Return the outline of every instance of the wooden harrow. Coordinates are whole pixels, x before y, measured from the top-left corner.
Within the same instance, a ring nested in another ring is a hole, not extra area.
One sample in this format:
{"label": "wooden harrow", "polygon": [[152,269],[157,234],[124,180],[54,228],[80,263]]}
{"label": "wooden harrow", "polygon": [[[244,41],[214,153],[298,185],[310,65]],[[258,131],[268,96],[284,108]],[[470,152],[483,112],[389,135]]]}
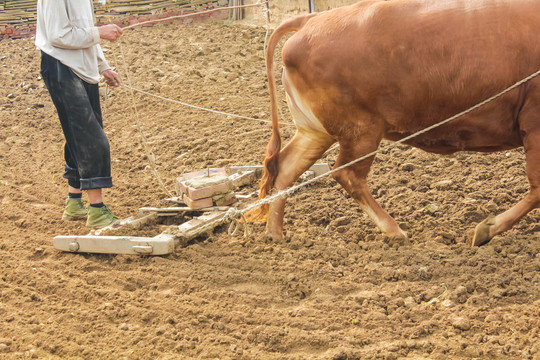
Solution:
{"label": "wooden harrow", "polygon": [[[98,230],[92,230],[88,235],[80,236],[56,236],[53,240],[53,244],[56,249],[67,252],[80,253],[130,254],[135,255],[166,255],[174,252],[176,248],[187,246],[189,242],[201,235],[212,231],[216,227],[220,225],[231,206],[213,206],[196,209],[186,206],[182,197],[165,199],[176,206],[159,208],[155,207],[146,207],[140,208],[138,214],[126,219],[120,220],[108,227]],[[195,215],[192,219],[184,223],[171,225],[163,232],[153,237],[126,236],[122,235],[116,236],[108,234],[139,229],[153,222],[170,223],[170,219],[175,219],[184,214]],[[262,166],[238,166],[229,168],[231,174],[228,178],[234,190],[257,181],[262,170]],[[310,170],[303,174],[303,178],[309,178],[329,171],[328,164],[315,164]],[[241,204],[254,201],[257,197],[257,192],[244,195],[236,193],[237,204]],[[177,185],[183,182],[186,178],[182,177],[177,179]],[[108,235],[100,235],[104,233]]]}

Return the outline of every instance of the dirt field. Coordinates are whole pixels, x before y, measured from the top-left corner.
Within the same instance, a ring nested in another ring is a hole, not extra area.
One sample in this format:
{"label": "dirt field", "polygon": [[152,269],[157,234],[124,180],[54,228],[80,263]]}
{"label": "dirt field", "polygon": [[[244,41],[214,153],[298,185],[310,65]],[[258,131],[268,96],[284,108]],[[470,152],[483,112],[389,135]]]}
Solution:
{"label": "dirt field", "polygon": [[[538,359],[540,352],[540,240],[539,210],[534,211],[511,230],[482,248],[470,249],[465,243],[476,223],[490,214],[502,213],[527,192],[523,150],[484,155],[464,153],[444,158],[403,146],[377,157],[370,179],[373,194],[410,234],[411,244],[392,247],[335,181],[328,177],[289,199],[286,214],[286,243],[276,244],[263,240],[263,225],[252,226],[253,237],[229,236],[222,226],[211,236],[197,239],[171,256],[147,257],[60,253],[51,246],[55,235],[88,234],[83,223],[60,221],[67,187],[62,177],[64,141],[56,114],[39,74],[39,55],[29,39],[0,42],[0,359],[181,359],[198,358],[229,359]],[[133,215],[143,206],[164,206],[167,195],[151,172],[142,136],[155,155],[156,167],[169,191],[174,189],[175,178],[187,171],[213,167],[260,164],[270,133],[270,125],[206,112],[137,94],[134,99],[128,89],[113,89],[103,101],[105,128],[111,142],[114,188],[105,192],[106,201],[121,218]],[[119,43],[105,46],[110,63],[119,69],[127,84],[126,66],[133,86],[165,97],[234,114],[269,119],[269,104],[263,62],[264,27],[245,24],[190,24],[129,30]],[[167,227],[157,224],[132,235],[155,235]],[[321,160],[332,164],[338,154],[335,150]],[[290,138],[294,129],[282,125],[283,137]],[[283,102],[284,121],[291,121]]]}

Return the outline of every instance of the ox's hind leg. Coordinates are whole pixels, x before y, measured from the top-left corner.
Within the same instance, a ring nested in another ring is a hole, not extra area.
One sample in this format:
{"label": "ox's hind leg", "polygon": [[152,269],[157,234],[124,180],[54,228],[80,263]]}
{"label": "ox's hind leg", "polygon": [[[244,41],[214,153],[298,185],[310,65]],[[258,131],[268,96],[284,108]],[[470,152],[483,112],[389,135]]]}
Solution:
{"label": "ox's hind leg", "polygon": [[[356,163],[334,173],[334,177],[356,201],[360,206],[386,235],[394,239],[404,240],[408,237],[392,217],[382,208],[372,196],[367,185],[367,175],[374,159],[374,156]],[[378,141],[375,142],[376,137],[364,136],[365,140],[345,142],[340,141],[340,153],[334,168],[339,167],[363,156],[375,150],[378,145]]]}
{"label": "ox's hind leg", "polygon": [[490,217],[477,225],[471,246],[479,246],[488,242],[495,236],[513,227],[521,218],[534,209],[540,207],[540,124],[537,128],[525,132],[524,141],[524,146],[526,157],[527,175],[530,185],[530,191],[521,201],[505,212],[495,217]]}
{"label": "ox's hind leg", "polygon": [[[307,170],[312,166],[335,141],[334,139],[327,134],[298,130],[293,138],[283,149],[279,155],[279,172],[274,184],[273,192],[275,193],[288,188]],[[270,205],[268,213],[267,230],[267,235],[277,242],[283,240],[283,221],[286,198],[285,196],[273,201]]]}

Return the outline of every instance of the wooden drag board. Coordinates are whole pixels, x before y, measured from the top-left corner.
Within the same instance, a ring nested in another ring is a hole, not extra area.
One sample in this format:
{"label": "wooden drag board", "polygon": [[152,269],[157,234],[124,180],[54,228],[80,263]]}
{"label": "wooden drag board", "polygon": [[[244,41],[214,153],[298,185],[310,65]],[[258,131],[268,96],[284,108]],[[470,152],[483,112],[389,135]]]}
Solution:
{"label": "wooden drag board", "polygon": [[81,253],[95,253],[118,254],[147,255],[165,255],[174,252],[174,236],[169,234],[161,234],[152,238],[146,237],[116,236],[98,236],[94,235],[78,236],[56,236],[53,241],[54,247],[63,251]]}

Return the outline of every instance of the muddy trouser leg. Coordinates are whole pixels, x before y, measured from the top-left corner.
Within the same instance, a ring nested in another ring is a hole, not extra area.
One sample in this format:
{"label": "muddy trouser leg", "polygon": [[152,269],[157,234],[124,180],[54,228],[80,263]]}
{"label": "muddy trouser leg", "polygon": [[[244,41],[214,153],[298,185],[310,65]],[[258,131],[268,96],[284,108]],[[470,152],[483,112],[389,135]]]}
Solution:
{"label": "muddy trouser leg", "polygon": [[102,119],[99,98],[99,89],[98,84],[90,84],[84,81],[74,74],[72,70],[54,58],[42,52],[41,73],[58,113],[66,142],[64,150],[66,165],[63,177],[67,179],[70,186],[83,190],[113,187],[110,166],[110,150],[108,140],[103,130]]}

